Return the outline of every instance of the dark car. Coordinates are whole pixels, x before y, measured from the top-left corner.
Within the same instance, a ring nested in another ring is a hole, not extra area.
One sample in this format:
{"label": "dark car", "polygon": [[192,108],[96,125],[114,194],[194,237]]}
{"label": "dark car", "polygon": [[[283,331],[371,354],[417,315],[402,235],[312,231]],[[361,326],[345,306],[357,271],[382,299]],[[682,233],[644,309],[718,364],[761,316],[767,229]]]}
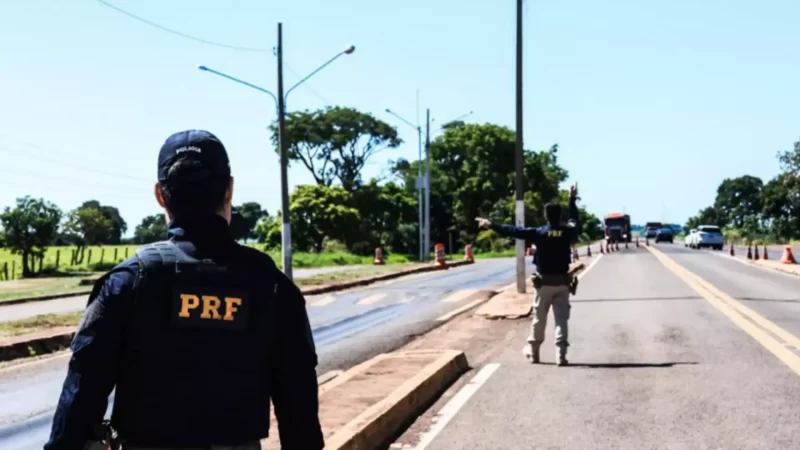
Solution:
{"label": "dark car", "polygon": [[674,238],[673,234],[673,230],[670,228],[663,228],[658,230],[655,236],[656,243],[661,242],[666,242],[673,243]]}

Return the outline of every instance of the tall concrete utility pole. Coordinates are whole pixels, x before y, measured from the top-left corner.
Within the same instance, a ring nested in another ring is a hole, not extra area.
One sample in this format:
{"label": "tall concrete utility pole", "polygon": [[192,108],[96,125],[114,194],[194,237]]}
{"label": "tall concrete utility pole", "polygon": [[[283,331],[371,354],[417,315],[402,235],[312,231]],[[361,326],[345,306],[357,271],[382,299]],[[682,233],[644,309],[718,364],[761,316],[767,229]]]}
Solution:
{"label": "tall concrete utility pole", "polygon": [[291,232],[289,205],[289,199],[288,178],[287,169],[288,165],[287,152],[287,145],[285,133],[285,102],[283,81],[282,58],[282,24],[278,22],[277,61],[277,70],[278,90],[277,94],[278,112],[279,140],[281,172],[281,199],[282,221],[282,261],[284,274],[291,280],[293,279],[292,274],[292,265]]}
{"label": "tall concrete utility pole", "polygon": [[426,170],[427,174],[425,177],[425,238],[424,261],[428,261],[430,257],[431,244],[430,209],[431,158],[430,147],[430,109],[426,109],[426,141],[425,145],[426,151]]}
{"label": "tall concrete utility pole", "polygon": [[[523,0],[517,0],[516,43],[516,147],[515,151],[516,171],[516,225],[524,228],[524,175],[523,170],[524,164],[523,141],[523,85],[522,76],[523,72],[522,41],[522,8]],[[526,288],[525,277],[525,241],[517,239],[516,244],[516,281],[518,293],[524,293]]]}

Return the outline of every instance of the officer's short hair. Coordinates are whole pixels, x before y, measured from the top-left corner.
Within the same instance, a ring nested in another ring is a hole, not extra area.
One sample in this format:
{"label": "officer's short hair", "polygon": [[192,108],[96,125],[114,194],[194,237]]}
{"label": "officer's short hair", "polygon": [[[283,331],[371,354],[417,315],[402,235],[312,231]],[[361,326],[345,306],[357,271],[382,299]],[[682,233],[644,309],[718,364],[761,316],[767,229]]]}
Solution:
{"label": "officer's short hair", "polygon": [[547,203],[545,206],[545,216],[548,221],[554,223],[559,222],[561,218],[562,210],[561,205],[557,203]]}
{"label": "officer's short hair", "polygon": [[213,214],[219,212],[224,205],[226,191],[231,178],[229,162],[226,150],[218,138],[209,132],[200,130],[187,130],[170,136],[160,150],[158,164],[158,177],[161,191],[167,210],[175,217],[194,215]]}

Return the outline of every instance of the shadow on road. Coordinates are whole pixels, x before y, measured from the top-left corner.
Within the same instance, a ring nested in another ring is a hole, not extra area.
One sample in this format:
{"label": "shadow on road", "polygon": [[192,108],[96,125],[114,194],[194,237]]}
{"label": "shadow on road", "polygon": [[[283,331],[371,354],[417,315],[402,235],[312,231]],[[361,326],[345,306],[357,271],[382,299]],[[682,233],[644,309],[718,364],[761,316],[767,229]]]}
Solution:
{"label": "shadow on road", "polygon": [[668,362],[664,363],[588,363],[584,364],[580,363],[570,363],[569,366],[575,367],[592,368],[611,369],[634,368],[667,368],[679,365],[697,365],[697,362]]}

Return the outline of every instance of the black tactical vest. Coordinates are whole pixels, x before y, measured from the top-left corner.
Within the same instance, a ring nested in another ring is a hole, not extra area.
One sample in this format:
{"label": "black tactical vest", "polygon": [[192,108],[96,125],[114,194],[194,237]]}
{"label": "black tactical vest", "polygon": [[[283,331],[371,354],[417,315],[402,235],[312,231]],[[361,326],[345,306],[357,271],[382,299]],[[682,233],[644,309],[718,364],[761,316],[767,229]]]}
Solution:
{"label": "black tactical vest", "polygon": [[[135,290],[124,339],[126,346],[121,357],[113,420],[121,436],[132,436],[161,445],[177,442],[205,441],[219,435],[219,422],[231,423],[232,417],[245,435],[269,425],[255,423],[269,416],[270,353],[274,336],[275,282],[270,271],[254,267],[237,267],[233,264],[223,265],[189,256],[197,253],[192,243],[165,241],[140,247],[136,252],[140,262],[140,274]],[[225,435],[237,434],[237,430],[227,429]]]}
{"label": "black tactical vest", "polygon": [[537,231],[539,235],[537,246],[537,263],[539,273],[556,275],[567,274],[569,270],[571,245],[570,234],[566,226],[558,225],[556,226],[548,225],[541,228]]}

